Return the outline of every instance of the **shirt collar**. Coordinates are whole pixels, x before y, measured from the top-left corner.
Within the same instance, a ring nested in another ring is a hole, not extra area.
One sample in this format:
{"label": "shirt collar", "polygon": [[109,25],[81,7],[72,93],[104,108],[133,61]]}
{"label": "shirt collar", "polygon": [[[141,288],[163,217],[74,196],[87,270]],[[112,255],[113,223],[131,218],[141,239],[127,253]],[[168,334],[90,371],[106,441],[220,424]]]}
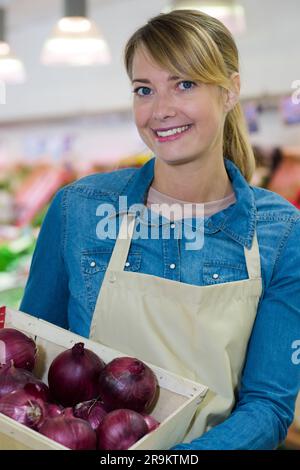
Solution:
{"label": "shirt collar", "polygon": [[[205,220],[204,225],[206,234],[211,234],[221,230],[234,240],[247,248],[251,247],[256,225],[256,208],[253,190],[245,179],[236,165],[231,160],[224,158],[225,167],[232,184],[236,199],[236,203],[230,206],[226,209],[213,215]],[[154,177],[155,157],[152,158],[137,171],[122,190],[121,195],[127,196],[127,207],[129,208],[135,204],[146,204],[146,200],[149,187]],[[159,216],[160,225],[170,223],[163,217]],[[117,215],[121,213],[120,210]]]}
{"label": "shirt collar", "polygon": [[230,160],[226,158],[224,160],[226,169],[235,193],[236,199],[236,203],[224,210],[215,214],[206,220],[205,225],[206,229],[206,233],[213,233],[219,230],[221,230],[237,242],[249,249],[251,248],[256,226],[256,205],[253,190],[244,177],[236,165]]}

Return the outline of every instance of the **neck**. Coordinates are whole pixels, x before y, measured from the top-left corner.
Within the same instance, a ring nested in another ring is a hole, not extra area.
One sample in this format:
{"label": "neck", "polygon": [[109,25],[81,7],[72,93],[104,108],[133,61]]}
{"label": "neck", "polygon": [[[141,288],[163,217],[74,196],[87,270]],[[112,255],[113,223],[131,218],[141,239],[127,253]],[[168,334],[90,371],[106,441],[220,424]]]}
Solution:
{"label": "neck", "polygon": [[152,183],[152,187],[158,191],[171,197],[185,201],[197,203],[204,203],[222,199],[232,193],[233,189],[224,164],[223,157],[220,161],[211,163],[211,161],[192,162],[175,165],[171,165],[157,158],[155,162],[154,177]]}

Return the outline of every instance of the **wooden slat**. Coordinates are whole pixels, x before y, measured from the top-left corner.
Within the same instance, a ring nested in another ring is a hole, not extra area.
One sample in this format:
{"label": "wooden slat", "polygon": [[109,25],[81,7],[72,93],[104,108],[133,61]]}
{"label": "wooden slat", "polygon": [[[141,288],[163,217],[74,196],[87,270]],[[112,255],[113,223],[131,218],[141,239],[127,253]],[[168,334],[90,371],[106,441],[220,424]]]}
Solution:
{"label": "wooden slat", "polygon": [[0,449],[17,450],[25,450],[29,449],[34,450],[69,450],[68,448],[27,427],[0,413]]}

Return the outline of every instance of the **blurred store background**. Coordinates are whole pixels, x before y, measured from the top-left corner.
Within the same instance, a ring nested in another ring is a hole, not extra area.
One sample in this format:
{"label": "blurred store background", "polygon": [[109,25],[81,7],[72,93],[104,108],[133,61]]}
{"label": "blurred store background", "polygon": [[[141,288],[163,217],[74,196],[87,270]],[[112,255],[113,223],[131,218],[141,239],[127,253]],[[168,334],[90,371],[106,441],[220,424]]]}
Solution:
{"label": "blurred store background", "polygon": [[[123,48],[130,34],[150,17],[168,8],[197,6],[226,21],[236,39],[241,59],[242,101],[257,161],[257,168],[252,183],[279,193],[300,209],[300,77],[299,54],[300,0],[273,0],[203,1],[128,0],[0,0],[0,303],[18,308],[26,280],[37,235],[45,213],[54,193],[62,186],[89,173],[110,171],[122,167],[143,165],[151,155],[135,129],[131,109],[132,94],[122,61]],[[300,409],[285,444],[289,448],[300,448]],[[74,52],[69,38],[76,34],[77,45]],[[72,22],[74,16],[82,18]]]}

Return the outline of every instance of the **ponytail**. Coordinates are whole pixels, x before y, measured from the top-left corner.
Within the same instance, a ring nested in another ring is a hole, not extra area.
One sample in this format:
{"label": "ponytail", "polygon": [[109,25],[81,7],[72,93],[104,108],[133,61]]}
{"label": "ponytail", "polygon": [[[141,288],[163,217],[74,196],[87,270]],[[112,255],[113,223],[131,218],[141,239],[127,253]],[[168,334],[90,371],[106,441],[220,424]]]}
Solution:
{"label": "ponytail", "polygon": [[250,182],[255,169],[255,159],[253,150],[250,141],[247,127],[242,109],[239,102],[228,114],[225,121],[223,145],[223,155],[227,158],[233,161],[233,162],[239,169],[247,181]]}

